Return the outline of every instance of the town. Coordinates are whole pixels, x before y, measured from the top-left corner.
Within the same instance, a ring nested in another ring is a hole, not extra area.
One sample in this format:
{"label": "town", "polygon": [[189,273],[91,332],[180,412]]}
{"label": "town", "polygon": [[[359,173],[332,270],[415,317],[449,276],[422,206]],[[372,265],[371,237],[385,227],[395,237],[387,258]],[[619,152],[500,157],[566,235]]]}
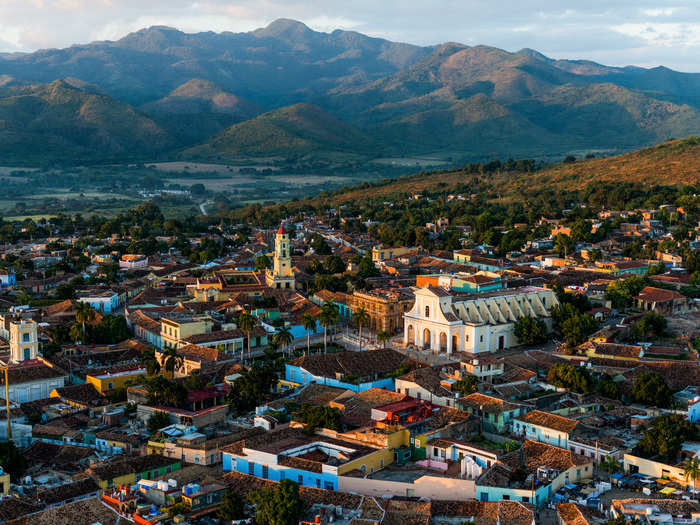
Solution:
{"label": "town", "polygon": [[[247,208],[235,216],[168,221],[150,201],[108,219],[65,215],[0,224],[0,380],[4,385],[0,427],[0,521],[19,524],[139,523],[383,524],[679,524],[700,523],[696,483],[700,474],[700,221],[698,196],[687,192],[652,207],[600,206],[575,202],[545,214],[521,211],[522,223],[496,224],[486,211],[474,220],[459,220],[460,207],[474,205],[476,192],[388,197],[370,213],[356,203],[316,209],[311,206]],[[411,207],[456,212],[387,231],[380,214]]]}

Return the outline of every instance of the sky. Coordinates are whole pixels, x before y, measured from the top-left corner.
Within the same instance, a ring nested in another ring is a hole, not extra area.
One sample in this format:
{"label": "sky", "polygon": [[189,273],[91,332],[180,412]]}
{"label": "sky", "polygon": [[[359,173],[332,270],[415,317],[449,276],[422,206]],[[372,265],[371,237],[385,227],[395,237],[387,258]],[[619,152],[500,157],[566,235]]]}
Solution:
{"label": "sky", "polygon": [[187,32],[210,31],[247,31],[264,26],[278,18],[290,18],[301,21],[317,31],[352,30],[387,39],[425,45],[454,41],[469,45],[486,44],[513,51],[528,47],[554,58],[588,59],[614,66],[633,65],[652,67],[662,65],[681,71],[700,72],[700,0],[657,1],[643,0],[272,0],[0,0],[0,51],[31,51],[99,40],[115,40],[133,31],[153,25],[167,25]]}

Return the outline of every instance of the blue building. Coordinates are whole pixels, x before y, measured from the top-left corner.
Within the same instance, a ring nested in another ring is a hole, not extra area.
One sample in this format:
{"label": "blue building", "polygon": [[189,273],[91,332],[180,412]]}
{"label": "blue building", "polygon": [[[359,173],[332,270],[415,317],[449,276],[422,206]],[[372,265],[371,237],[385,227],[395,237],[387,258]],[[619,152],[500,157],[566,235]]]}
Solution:
{"label": "blue building", "polygon": [[545,442],[558,447],[568,448],[570,439],[576,432],[579,426],[579,422],[575,420],[559,415],[538,410],[532,410],[514,420],[512,426],[513,433],[535,441]]}
{"label": "blue building", "polygon": [[291,383],[301,384],[316,383],[360,392],[373,388],[381,388],[393,390],[394,386],[393,374],[407,358],[402,354],[391,349],[380,349],[371,351],[357,352],[345,352],[304,356],[297,359],[285,365],[285,380]]}
{"label": "blue building", "polygon": [[16,276],[13,270],[0,269],[0,289],[11,287],[16,285]]}
{"label": "blue building", "polygon": [[265,433],[250,437],[222,448],[222,467],[224,472],[234,471],[274,481],[291,480],[304,486],[329,490],[338,490],[338,476],[351,471],[374,471],[393,462],[394,452],[390,447],[373,446],[319,434],[308,436],[299,429],[287,428],[282,430]]}
{"label": "blue building", "polygon": [[79,302],[84,302],[90,304],[91,307],[98,312],[106,314],[114,313],[119,309],[120,303],[119,294],[111,290],[102,290],[104,291],[88,292],[81,293],[76,300]]}

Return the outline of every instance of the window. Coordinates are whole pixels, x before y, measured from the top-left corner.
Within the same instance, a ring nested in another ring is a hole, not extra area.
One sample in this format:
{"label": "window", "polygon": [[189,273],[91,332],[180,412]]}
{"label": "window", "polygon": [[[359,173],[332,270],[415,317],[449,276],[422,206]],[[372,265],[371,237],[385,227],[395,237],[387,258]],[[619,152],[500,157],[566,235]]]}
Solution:
{"label": "window", "polygon": [[429,318],[430,316],[430,307],[426,305],[425,308],[425,317]]}
{"label": "window", "polygon": [[502,499],[505,500],[510,500],[510,496],[508,495],[502,495]]}
{"label": "window", "polygon": [[483,342],[483,335],[481,335],[480,338],[480,342]]}
{"label": "window", "polygon": [[321,486],[321,480],[320,478],[316,478],[316,484],[317,488],[320,488]]}
{"label": "window", "polygon": [[366,472],[366,465],[362,464],[364,465],[361,465],[360,469],[363,474]]}
{"label": "window", "polygon": [[263,465],[262,468],[262,478],[264,479],[268,479],[269,473],[269,468],[267,465]]}
{"label": "window", "polygon": [[334,486],[333,483],[329,482],[324,482],[324,489],[327,490],[334,490]]}
{"label": "window", "polygon": [[530,498],[526,496],[523,496],[522,500],[524,503],[528,503],[530,500]]}
{"label": "window", "polygon": [[467,342],[468,343],[470,339],[469,338],[469,334],[466,334],[465,337],[465,342]]}
{"label": "window", "polygon": [[110,382],[108,384],[108,390],[113,390],[113,384],[114,383]]}
{"label": "window", "polygon": [[249,462],[248,465],[248,474],[250,475],[254,475],[255,464],[253,462]]}
{"label": "window", "polygon": [[438,449],[435,447],[433,447],[433,454],[436,458],[438,455]]}
{"label": "window", "polygon": [[30,338],[29,334],[28,333],[24,333],[23,336],[23,342],[29,342]]}
{"label": "window", "polygon": [[303,475],[301,474],[298,475],[298,480],[297,480],[299,485],[302,485],[303,483]]}
{"label": "window", "polygon": [[380,468],[384,468],[384,460],[382,457],[380,460]]}

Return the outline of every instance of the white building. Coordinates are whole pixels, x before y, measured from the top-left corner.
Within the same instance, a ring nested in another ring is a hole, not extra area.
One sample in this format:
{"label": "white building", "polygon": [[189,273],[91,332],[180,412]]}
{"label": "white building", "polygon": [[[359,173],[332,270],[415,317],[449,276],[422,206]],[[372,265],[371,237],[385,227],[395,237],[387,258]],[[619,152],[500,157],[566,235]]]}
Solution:
{"label": "white building", "polygon": [[404,314],[404,343],[416,345],[421,348],[449,353],[458,352],[476,353],[493,352],[514,346],[519,343],[514,334],[515,321],[523,317],[535,317],[543,320],[551,330],[551,308],[559,303],[553,290],[536,287],[529,287],[507,290],[501,290],[478,294],[453,294],[440,287],[430,286],[415,290],[415,302],[413,308]]}

